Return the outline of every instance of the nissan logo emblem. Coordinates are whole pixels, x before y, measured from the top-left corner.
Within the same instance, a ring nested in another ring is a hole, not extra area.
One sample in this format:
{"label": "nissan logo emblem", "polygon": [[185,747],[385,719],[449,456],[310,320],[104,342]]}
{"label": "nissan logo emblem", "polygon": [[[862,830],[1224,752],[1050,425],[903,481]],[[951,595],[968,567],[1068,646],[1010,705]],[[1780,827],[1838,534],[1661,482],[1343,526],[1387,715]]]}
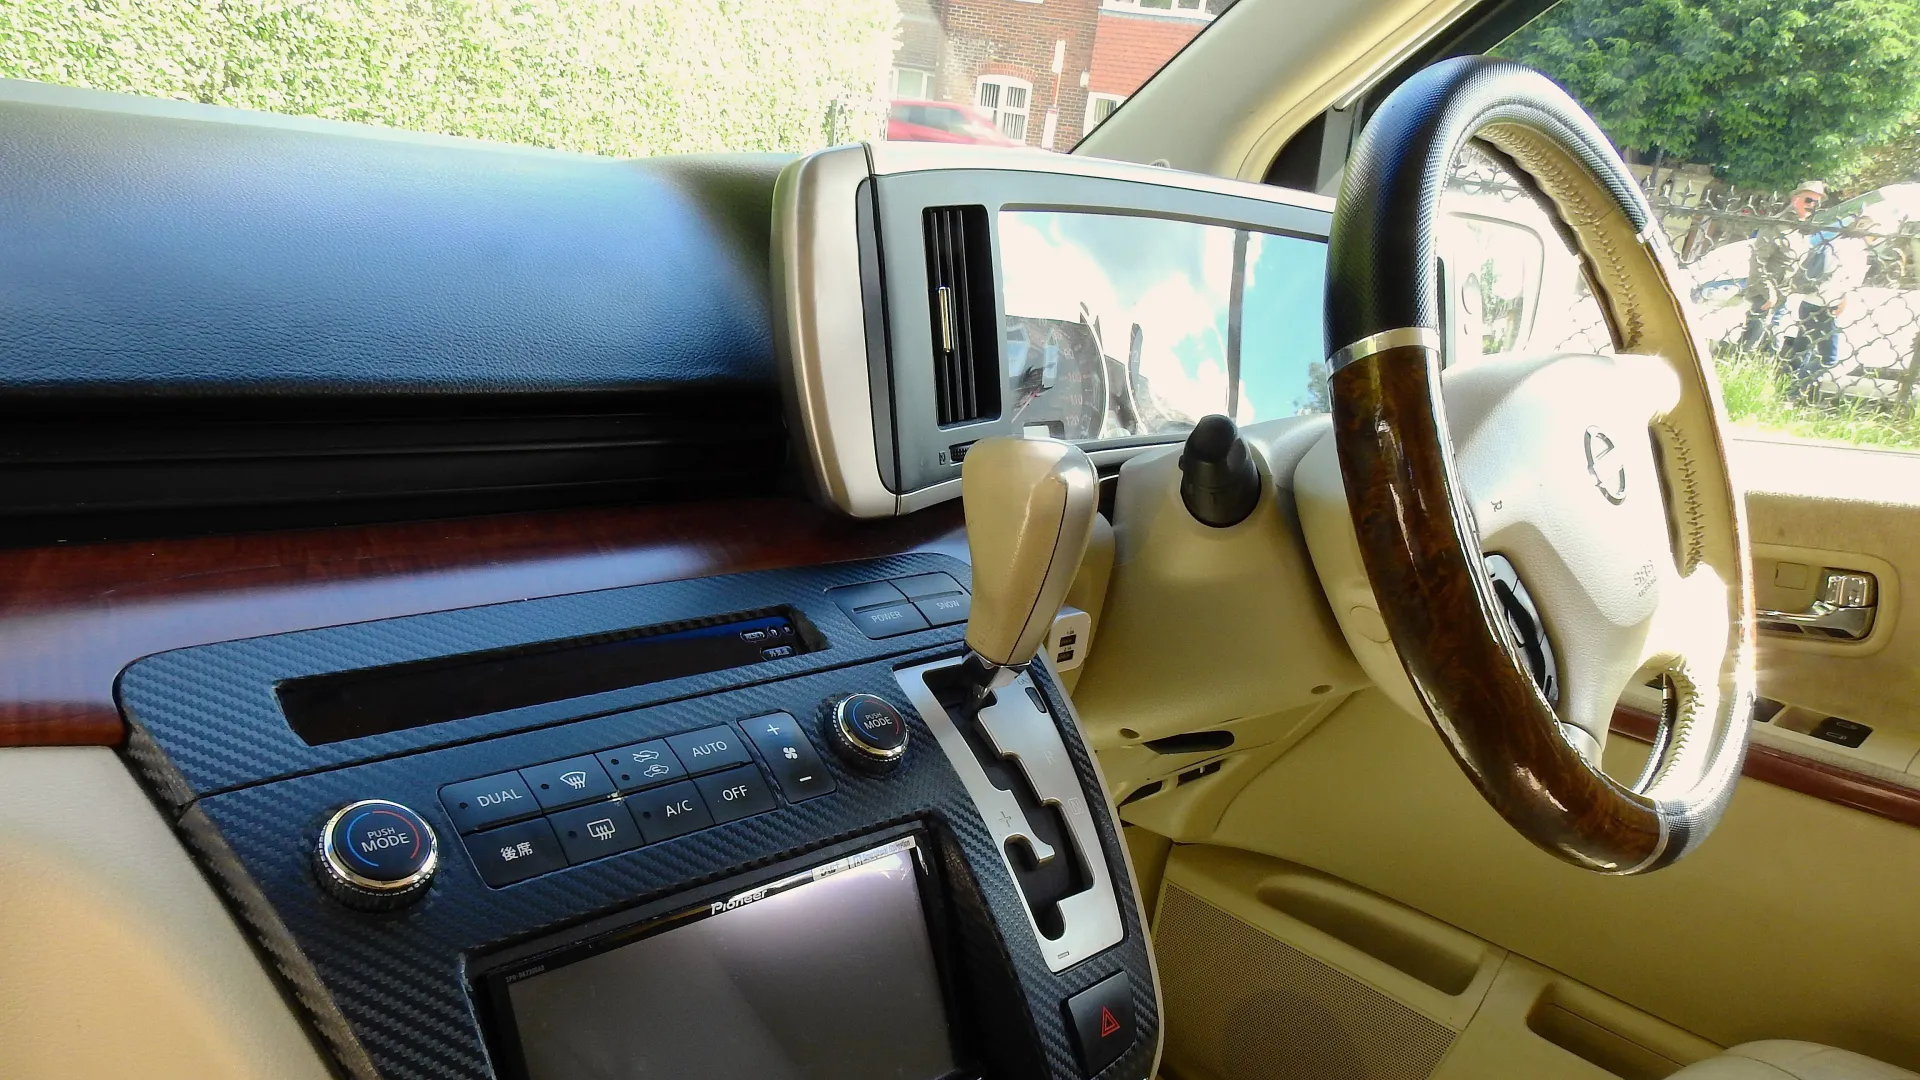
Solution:
{"label": "nissan logo emblem", "polygon": [[1608,435],[1596,427],[1588,427],[1585,432],[1585,451],[1587,471],[1601,493],[1610,503],[1617,504],[1623,502],[1626,493],[1627,477],[1623,455],[1615,456],[1616,444]]}

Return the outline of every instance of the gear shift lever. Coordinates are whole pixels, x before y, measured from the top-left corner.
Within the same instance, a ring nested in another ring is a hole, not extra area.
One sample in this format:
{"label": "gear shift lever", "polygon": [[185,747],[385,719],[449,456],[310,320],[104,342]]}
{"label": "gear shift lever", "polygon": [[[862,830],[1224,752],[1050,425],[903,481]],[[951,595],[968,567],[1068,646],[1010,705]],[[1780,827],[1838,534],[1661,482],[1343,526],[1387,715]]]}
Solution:
{"label": "gear shift lever", "polygon": [[1098,503],[1098,478],[1089,458],[1076,446],[1056,440],[998,437],[980,440],[970,448],[962,467],[962,493],[973,573],[973,599],[966,634],[969,652],[962,670],[977,699],[1012,680],[1032,660],[1044,640],[1084,557]]}

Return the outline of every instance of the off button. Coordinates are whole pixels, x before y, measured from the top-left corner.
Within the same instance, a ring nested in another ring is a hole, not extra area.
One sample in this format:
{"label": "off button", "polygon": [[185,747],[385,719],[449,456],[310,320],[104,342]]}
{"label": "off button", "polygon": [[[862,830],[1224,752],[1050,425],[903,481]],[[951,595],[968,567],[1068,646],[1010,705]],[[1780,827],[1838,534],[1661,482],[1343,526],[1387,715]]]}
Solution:
{"label": "off button", "polygon": [[723,823],[776,809],[776,801],[767,782],[756,768],[749,766],[698,778],[694,781],[716,823]]}

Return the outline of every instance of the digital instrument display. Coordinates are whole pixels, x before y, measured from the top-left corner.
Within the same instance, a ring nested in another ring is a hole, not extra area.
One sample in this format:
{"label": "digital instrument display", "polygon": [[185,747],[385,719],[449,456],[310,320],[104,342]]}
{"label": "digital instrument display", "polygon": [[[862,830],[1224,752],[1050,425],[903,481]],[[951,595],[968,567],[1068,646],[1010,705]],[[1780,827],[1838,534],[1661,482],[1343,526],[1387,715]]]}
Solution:
{"label": "digital instrument display", "polygon": [[736,615],[619,631],[393,665],[298,678],[281,682],[275,689],[289,725],[307,744],[316,745],[390,732],[783,658],[824,647],[818,636],[793,613],[786,612]]}
{"label": "digital instrument display", "polygon": [[911,835],[757,888],[539,958],[495,977],[495,1001],[505,998],[526,1080],[634,1080],[754,1077],[758,1080],[842,1080],[849,1077],[934,1080],[956,1072],[955,1054],[922,898],[918,849]]}
{"label": "digital instrument display", "polygon": [[1326,245],[1320,240],[1171,219],[1118,214],[1004,209],[997,215],[1005,320],[1005,356],[1012,415],[1016,430],[1081,442],[1182,435],[1208,413],[1225,413],[1241,423],[1326,410],[1323,324]]}

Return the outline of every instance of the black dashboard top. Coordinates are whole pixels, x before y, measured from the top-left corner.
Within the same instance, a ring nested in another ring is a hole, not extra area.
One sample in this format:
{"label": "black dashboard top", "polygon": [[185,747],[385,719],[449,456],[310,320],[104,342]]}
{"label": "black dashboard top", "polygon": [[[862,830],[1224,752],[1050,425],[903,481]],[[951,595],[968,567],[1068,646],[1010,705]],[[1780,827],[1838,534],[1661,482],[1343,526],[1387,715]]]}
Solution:
{"label": "black dashboard top", "polygon": [[0,85],[0,327],[0,537],[27,543],[297,526],[767,491],[779,485],[784,461],[769,295],[770,205],[782,156],[749,154],[628,161],[16,82]]}
{"label": "black dashboard top", "polygon": [[[768,193],[781,156],[636,162],[385,132],[345,124],[289,123],[233,110],[207,108],[164,115],[101,107],[123,98],[77,94],[61,104],[0,98],[0,269],[0,395],[284,395],[537,392],[774,385],[773,351],[766,296],[766,194],[747,216],[724,205],[756,172]],[[737,226],[758,219],[760,236],[739,236]]]}

